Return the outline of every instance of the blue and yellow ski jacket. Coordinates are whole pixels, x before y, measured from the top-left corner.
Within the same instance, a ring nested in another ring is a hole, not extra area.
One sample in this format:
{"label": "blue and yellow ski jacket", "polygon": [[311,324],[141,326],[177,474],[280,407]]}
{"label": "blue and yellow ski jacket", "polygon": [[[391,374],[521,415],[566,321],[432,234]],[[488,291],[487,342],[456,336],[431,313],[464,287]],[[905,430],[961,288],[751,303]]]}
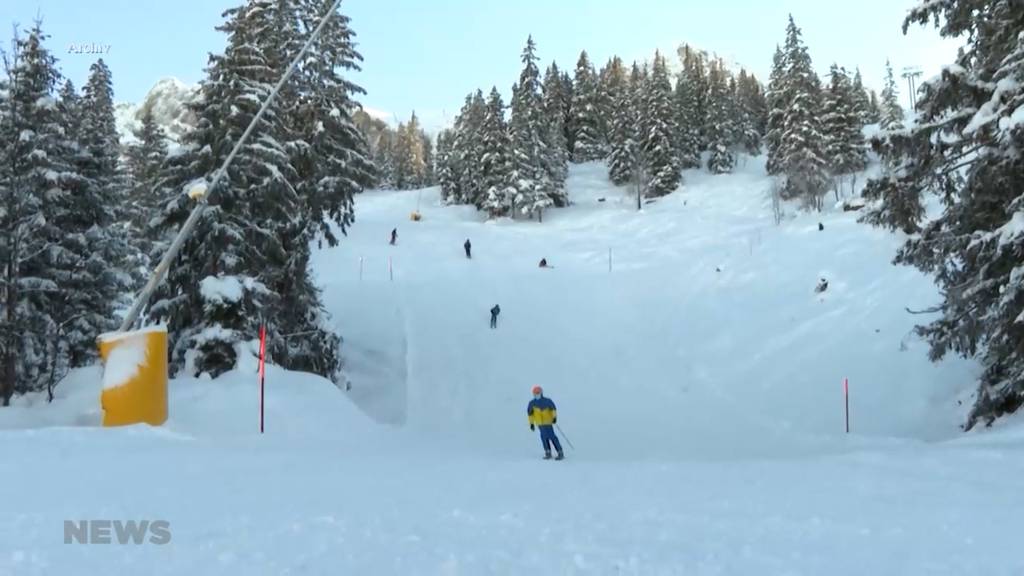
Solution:
{"label": "blue and yellow ski jacket", "polygon": [[555,421],[557,417],[556,407],[553,401],[546,397],[542,396],[540,398],[534,399],[529,402],[527,410],[528,417],[530,425],[547,426],[551,426]]}

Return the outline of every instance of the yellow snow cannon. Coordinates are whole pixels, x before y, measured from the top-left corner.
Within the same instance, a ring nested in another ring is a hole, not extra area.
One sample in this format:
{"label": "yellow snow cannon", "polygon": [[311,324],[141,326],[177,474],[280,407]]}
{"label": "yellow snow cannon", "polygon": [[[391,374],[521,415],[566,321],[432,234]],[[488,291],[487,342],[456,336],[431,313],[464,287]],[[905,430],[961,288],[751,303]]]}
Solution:
{"label": "yellow snow cannon", "polygon": [[102,426],[117,426],[144,423],[156,426],[164,424],[168,416],[168,379],[167,330],[163,325],[139,330],[104,334],[97,339],[98,347],[103,366],[103,388],[100,400],[103,411]]}

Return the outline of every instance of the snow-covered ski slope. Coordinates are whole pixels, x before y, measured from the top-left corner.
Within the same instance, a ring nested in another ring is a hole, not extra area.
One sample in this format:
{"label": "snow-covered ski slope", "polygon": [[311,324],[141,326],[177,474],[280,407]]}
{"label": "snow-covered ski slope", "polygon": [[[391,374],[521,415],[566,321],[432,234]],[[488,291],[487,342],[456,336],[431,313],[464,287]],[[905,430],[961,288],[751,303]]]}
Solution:
{"label": "snow-covered ski slope", "polygon": [[[357,201],[358,221],[340,247],[317,252],[314,263],[326,303],[343,335],[352,389],[346,393],[317,377],[270,368],[267,377],[267,435],[258,436],[255,366],[247,363],[219,380],[179,379],[171,383],[170,422],[163,428],[96,429],[99,370],[78,370],[58,387],[55,404],[25,396],[0,415],[0,576],[65,574],[560,575],[1017,575],[1024,572],[1019,546],[1024,432],[1016,418],[964,436],[958,430],[976,367],[964,361],[928,364],[924,345],[907,334],[915,319],[903,310],[934,304],[935,290],[926,277],[888,263],[901,239],[856,223],[853,213],[801,214],[775,227],[760,166],[751,161],[731,176],[687,172],[685,189],[637,212],[626,192],[607,185],[602,165],[574,166],[569,186],[575,206],[546,213],[545,222],[485,222],[472,209],[440,206],[437,191],[365,193]],[[63,544],[64,520],[169,520],[170,545]],[[537,434],[528,431],[524,409],[533,384],[542,384],[559,406],[559,421],[575,445],[565,462],[543,462]],[[842,378],[851,378],[852,435],[843,434]],[[488,329],[488,311],[496,302],[503,308],[497,331]],[[461,244],[471,238],[474,258],[466,261]],[[825,294],[813,293],[821,276],[830,282]],[[407,219],[419,203],[423,222]],[[398,246],[386,243],[397,225]],[[536,268],[543,256],[555,269]]]}
{"label": "snow-covered ski slope", "polygon": [[[558,404],[566,427],[580,437],[581,453],[593,458],[684,457],[730,457],[832,447],[843,435],[843,379],[850,378],[853,431],[862,436],[937,439],[955,435],[964,413],[955,396],[973,381],[972,365],[954,359],[937,365],[928,362],[925,345],[909,333],[920,317],[908,314],[904,307],[927,308],[937,301],[932,281],[914,270],[889,264],[901,238],[856,223],[856,213],[803,214],[775,226],[761,163],[751,159],[735,175],[713,176],[697,170],[685,173],[686,189],[637,211],[628,190],[609,185],[603,163],[574,166],[568,185],[574,206],[548,212],[545,222],[487,222],[470,207],[441,207],[438,190],[365,194],[359,201],[356,225],[340,248],[317,253],[315,267],[339,330],[346,335],[355,397],[374,416],[481,450],[522,453],[523,406],[532,385],[542,384]],[[489,310],[497,302],[502,310],[497,331],[488,330]],[[473,260],[465,259],[462,244],[468,237],[473,243]],[[419,206],[424,220],[412,223],[407,216]],[[388,234],[397,225],[398,245],[388,246]],[[813,290],[822,277],[829,287],[822,295]],[[555,268],[538,269],[542,256]]]}

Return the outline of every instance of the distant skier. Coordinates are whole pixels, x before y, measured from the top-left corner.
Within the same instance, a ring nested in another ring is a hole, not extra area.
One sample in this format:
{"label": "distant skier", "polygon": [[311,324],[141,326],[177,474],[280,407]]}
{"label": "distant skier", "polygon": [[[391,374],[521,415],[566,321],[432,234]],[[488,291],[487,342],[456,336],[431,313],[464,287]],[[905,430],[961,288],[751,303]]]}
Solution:
{"label": "distant skier", "polygon": [[544,459],[551,459],[551,446],[553,445],[557,453],[556,460],[563,460],[564,454],[560,442],[552,426],[557,423],[557,414],[556,407],[553,401],[543,395],[543,390],[539,385],[532,388],[533,399],[528,403],[527,412],[531,432],[536,427],[540,427],[540,434],[545,453]]}
{"label": "distant skier", "polygon": [[547,268],[550,266],[548,266],[546,258],[542,258],[539,264],[539,267],[542,268]]}
{"label": "distant skier", "polygon": [[471,259],[471,243],[469,239],[467,238],[464,244],[464,248],[467,259]]}
{"label": "distant skier", "polygon": [[396,228],[392,230],[391,234],[390,245],[396,245],[397,239],[397,228]]}
{"label": "distant skier", "polygon": [[819,222],[818,226],[818,230],[821,231],[825,230],[824,229],[823,223]]}
{"label": "distant skier", "polygon": [[828,282],[825,278],[821,278],[815,289],[815,293],[822,293],[826,291],[828,287]]}
{"label": "distant skier", "polygon": [[500,312],[500,306],[496,304],[490,311],[491,316],[490,321],[490,328],[495,329],[497,326],[497,319]]}

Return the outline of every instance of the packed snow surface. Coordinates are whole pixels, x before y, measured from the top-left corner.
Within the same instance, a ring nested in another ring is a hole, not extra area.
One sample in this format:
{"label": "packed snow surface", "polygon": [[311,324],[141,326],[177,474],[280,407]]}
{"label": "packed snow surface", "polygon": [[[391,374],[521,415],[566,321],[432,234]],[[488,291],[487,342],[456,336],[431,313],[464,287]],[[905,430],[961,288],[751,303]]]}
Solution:
{"label": "packed snow surface", "polygon": [[[257,434],[259,401],[255,367],[249,364],[216,380],[177,379],[170,386],[170,419],[165,427],[95,428],[101,376],[96,368],[74,371],[57,389],[57,401],[27,395],[0,412],[0,471],[6,496],[0,516],[0,575],[137,573],[141,574],[594,575],[1018,575],[1024,571],[1018,543],[1024,505],[1019,488],[1024,471],[1024,431],[1013,417],[994,429],[960,433],[977,367],[954,358],[932,365],[910,328],[930,317],[906,313],[935,304],[938,292],[926,276],[888,263],[902,238],[856,223],[857,212],[794,213],[775,226],[760,160],[748,159],[730,176],[688,171],[683,189],[637,211],[629,190],[609,186],[602,164],[574,166],[568,183],[574,206],[546,212],[543,222],[485,221],[473,208],[441,206],[438,190],[363,193],[357,200],[357,221],[340,247],[315,253],[313,265],[334,324],[344,336],[349,393],[316,376],[269,367],[266,380],[266,435]],[[63,520],[168,520],[173,541],[165,545],[63,545]],[[542,462],[539,439],[527,427],[525,406],[536,383],[558,404],[560,425],[574,445],[564,462]],[[851,434],[845,434],[843,381],[850,379]],[[488,329],[489,308],[501,305],[497,330]],[[471,261],[461,246],[472,240]],[[397,226],[397,246],[387,243]],[[555,267],[538,269],[542,257]]]}

